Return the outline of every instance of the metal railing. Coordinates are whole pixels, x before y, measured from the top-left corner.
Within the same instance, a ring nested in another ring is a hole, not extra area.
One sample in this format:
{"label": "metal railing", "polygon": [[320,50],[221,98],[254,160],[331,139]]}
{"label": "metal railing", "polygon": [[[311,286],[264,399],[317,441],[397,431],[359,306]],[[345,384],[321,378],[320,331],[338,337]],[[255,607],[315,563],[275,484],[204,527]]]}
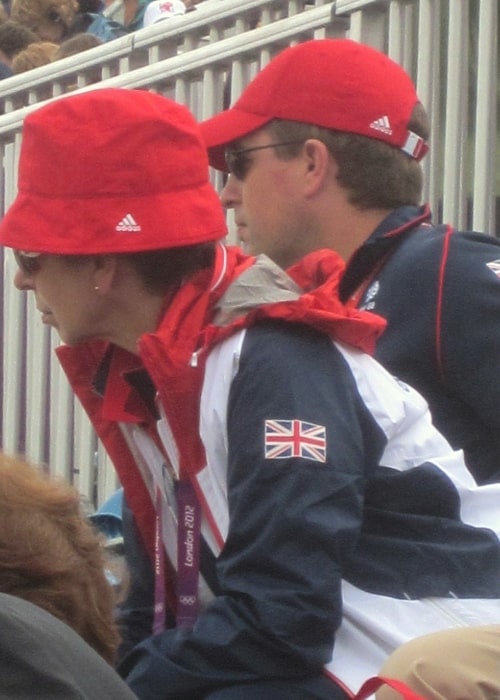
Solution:
{"label": "metal railing", "polygon": [[[312,38],[347,36],[383,50],[408,70],[432,119],[431,154],[425,158],[425,196],[439,219],[491,233],[495,232],[498,195],[497,125],[498,77],[498,0],[340,0],[324,3],[286,2],[275,0],[207,0],[190,13],[31,72],[0,82],[0,96],[6,113],[0,116],[0,149],[3,167],[0,211],[10,204],[16,192],[16,169],[24,116],[45,100],[56,99],[75,86],[78,92],[108,86],[151,89],[186,104],[198,119],[206,118],[236,99],[250,79],[279,51],[291,44]],[[116,485],[115,474],[78,403],[73,398],[52,351],[58,340],[39,320],[31,300],[13,288],[14,263],[9,251],[4,253],[2,341],[0,351],[2,357],[1,390],[2,448],[8,452],[24,452],[33,462],[47,462],[54,471],[76,481],[83,494],[100,503]],[[100,82],[91,83],[89,75],[100,69]],[[259,26],[252,28],[257,12],[260,18]]]}
{"label": "metal railing", "polygon": [[239,38],[258,21],[261,26],[298,14],[316,5],[325,4],[316,0],[205,0],[192,11],[111,41],[82,53],[0,81],[0,112],[7,112],[64,94],[69,90],[120,75],[139,68],[151,66],[164,59],[179,54],[185,54],[196,48],[233,36]]}

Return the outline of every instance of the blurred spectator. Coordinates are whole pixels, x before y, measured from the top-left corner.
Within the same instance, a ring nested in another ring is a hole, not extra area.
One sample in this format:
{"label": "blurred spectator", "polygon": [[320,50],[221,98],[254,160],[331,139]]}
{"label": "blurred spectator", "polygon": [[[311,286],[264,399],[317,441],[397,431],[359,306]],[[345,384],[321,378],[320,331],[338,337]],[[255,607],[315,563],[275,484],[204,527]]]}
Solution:
{"label": "blurred spectator", "polygon": [[11,19],[27,27],[36,33],[38,40],[48,41],[59,43],[66,35],[70,26],[74,20],[79,8],[77,0],[13,0],[11,12]]}
{"label": "blurred spectator", "polygon": [[149,3],[149,0],[123,0],[124,12],[124,26],[129,33],[143,27],[144,16],[146,8]]}
{"label": "blurred spectator", "polygon": [[8,20],[0,24],[0,61],[7,66],[11,67],[13,57],[17,53],[24,49],[31,44],[39,41],[39,37],[32,31],[23,25],[13,20]]}
{"label": "blurred spectator", "polygon": [[119,637],[114,618],[115,595],[105,575],[106,564],[103,543],[82,512],[79,495],[74,488],[62,481],[51,478],[25,463],[0,454],[0,592],[18,596],[46,610],[69,625],[110,664],[114,659]]}
{"label": "blurred spectator", "polygon": [[77,34],[87,33],[92,35],[105,42],[118,38],[127,34],[128,30],[119,22],[111,18],[104,16],[98,8],[92,1],[83,0],[80,4],[80,8],[67,32],[67,39]]}
{"label": "blurred spectator", "polygon": [[78,0],[79,10],[80,13],[91,13],[98,14],[102,13],[105,7],[106,7],[102,0]]}
{"label": "blurred spectator", "polygon": [[[189,8],[188,4],[182,0],[167,0],[164,2],[153,0],[122,0],[122,5],[114,10],[112,16],[121,22],[127,33],[140,29],[153,23],[153,21],[145,21],[145,13],[152,1],[154,5],[166,5],[166,13],[165,18],[175,15],[184,14]],[[109,7],[114,4],[113,0],[104,0],[105,7]],[[80,2],[94,2],[102,0],[80,0]]]}
{"label": "blurred spectator", "polygon": [[[54,56],[53,60],[59,60],[85,51],[101,45],[105,42],[92,34],[83,32],[74,35],[60,44]],[[85,71],[85,85],[96,83],[102,79],[101,69],[98,65],[89,72]],[[70,92],[79,86],[76,82],[69,85],[65,88],[66,92]]]}
{"label": "blurred spectator", "polygon": [[[9,65],[4,61],[0,60],[0,80],[11,76],[13,73]],[[9,17],[8,13],[4,5],[5,4],[0,4],[0,25],[8,21]]]}
{"label": "blurred spectator", "polygon": [[10,77],[14,74],[12,70],[9,66],[4,63],[0,61],[0,80]]}
{"label": "blurred spectator", "polygon": [[122,603],[129,589],[129,574],[124,555],[124,543],[122,519],[123,501],[123,488],[120,488],[100,506],[98,510],[88,516],[92,524],[105,537],[106,563],[106,575],[116,594],[117,603]]}
{"label": "blurred spectator", "polygon": [[143,19],[143,26],[145,27],[175,16],[183,15],[186,11],[186,7],[182,0],[152,0],[146,7]]}
{"label": "blurred spectator", "polygon": [[[128,32],[131,32],[151,24],[160,19],[158,12],[158,6],[164,7],[159,13],[164,14],[163,19],[176,15],[184,14],[186,11],[187,4],[181,0],[158,0],[158,3],[154,0],[123,0],[124,9],[123,18],[123,22]],[[154,18],[153,22],[149,17],[146,22],[146,13],[152,1],[156,7],[156,11],[151,11]]]}
{"label": "blurred spectator", "polygon": [[15,55],[12,61],[12,70],[14,74],[19,74],[52,62],[59,45],[51,42],[43,42],[39,41],[31,44],[26,48]]}
{"label": "blurred spectator", "polygon": [[[76,34],[62,42],[57,48],[53,60],[58,60],[81,52],[103,44],[103,41],[94,35],[84,32]],[[98,82],[101,78],[100,71],[97,80],[92,82]]]}

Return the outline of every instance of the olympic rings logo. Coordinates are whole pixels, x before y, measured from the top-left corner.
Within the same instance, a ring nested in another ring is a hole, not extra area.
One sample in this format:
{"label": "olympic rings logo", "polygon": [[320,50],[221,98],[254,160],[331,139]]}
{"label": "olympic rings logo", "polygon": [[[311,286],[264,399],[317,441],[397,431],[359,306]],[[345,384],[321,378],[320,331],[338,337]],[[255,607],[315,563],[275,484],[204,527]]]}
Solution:
{"label": "olympic rings logo", "polygon": [[179,598],[179,602],[183,605],[187,606],[191,606],[195,605],[196,601],[196,597],[195,596],[191,596],[181,595]]}

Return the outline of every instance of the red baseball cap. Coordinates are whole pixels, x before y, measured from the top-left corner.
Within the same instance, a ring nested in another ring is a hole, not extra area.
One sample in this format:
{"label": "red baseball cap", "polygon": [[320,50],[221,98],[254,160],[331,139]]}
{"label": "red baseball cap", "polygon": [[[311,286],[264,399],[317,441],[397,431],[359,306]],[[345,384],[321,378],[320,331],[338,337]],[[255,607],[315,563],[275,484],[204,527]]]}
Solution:
{"label": "red baseball cap", "polygon": [[282,119],[312,124],[334,130],[359,134],[383,141],[400,148],[417,160],[429,150],[423,139],[407,129],[413,108],[419,101],[413,82],[401,66],[382,53],[373,48],[348,39],[325,39],[307,41],[286,49],[265,66],[249,84],[232,107],[203,122],[201,128],[209,154],[210,165],[220,170],[227,170],[224,158],[224,146],[262,127],[273,119]]}
{"label": "red baseball cap", "polygon": [[225,217],[218,197],[209,180],[207,156],[196,121],[187,108],[159,95],[143,90],[103,88],[59,99],[34,111],[25,119],[19,165],[18,194],[0,224],[0,244],[24,251],[59,254],[90,254],[132,252],[186,246],[221,239],[226,233]]}

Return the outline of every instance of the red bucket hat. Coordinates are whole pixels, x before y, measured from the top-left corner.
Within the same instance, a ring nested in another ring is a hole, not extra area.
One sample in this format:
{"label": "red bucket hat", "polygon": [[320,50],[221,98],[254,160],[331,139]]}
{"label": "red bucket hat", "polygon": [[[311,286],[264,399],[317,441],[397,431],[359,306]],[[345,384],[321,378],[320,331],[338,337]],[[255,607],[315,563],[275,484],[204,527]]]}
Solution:
{"label": "red bucket hat", "polygon": [[113,89],[106,88],[59,99],[31,113],[24,122],[19,168],[18,194],[0,225],[0,244],[21,250],[57,254],[91,254],[130,252],[186,246],[220,239],[226,232],[225,218],[217,194],[209,183],[207,155],[194,117],[185,107],[159,95],[142,90]]}
{"label": "red bucket hat", "polygon": [[210,165],[220,170],[227,170],[224,158],[224,146],[262,127],[273,119],[289,120],[312,124],[329,129],[359,134],[383,141],[400,148],[416,159],[420,159],[429,150],[422,138],[408,130],[408,123],[413,109],[419,101],[414,85],[404,69],[384,54],[370,47],[348,39],[324,39],[307,41],[284,50],[258,73],[232,107],[203,122],[201,128],[209,154]]}

